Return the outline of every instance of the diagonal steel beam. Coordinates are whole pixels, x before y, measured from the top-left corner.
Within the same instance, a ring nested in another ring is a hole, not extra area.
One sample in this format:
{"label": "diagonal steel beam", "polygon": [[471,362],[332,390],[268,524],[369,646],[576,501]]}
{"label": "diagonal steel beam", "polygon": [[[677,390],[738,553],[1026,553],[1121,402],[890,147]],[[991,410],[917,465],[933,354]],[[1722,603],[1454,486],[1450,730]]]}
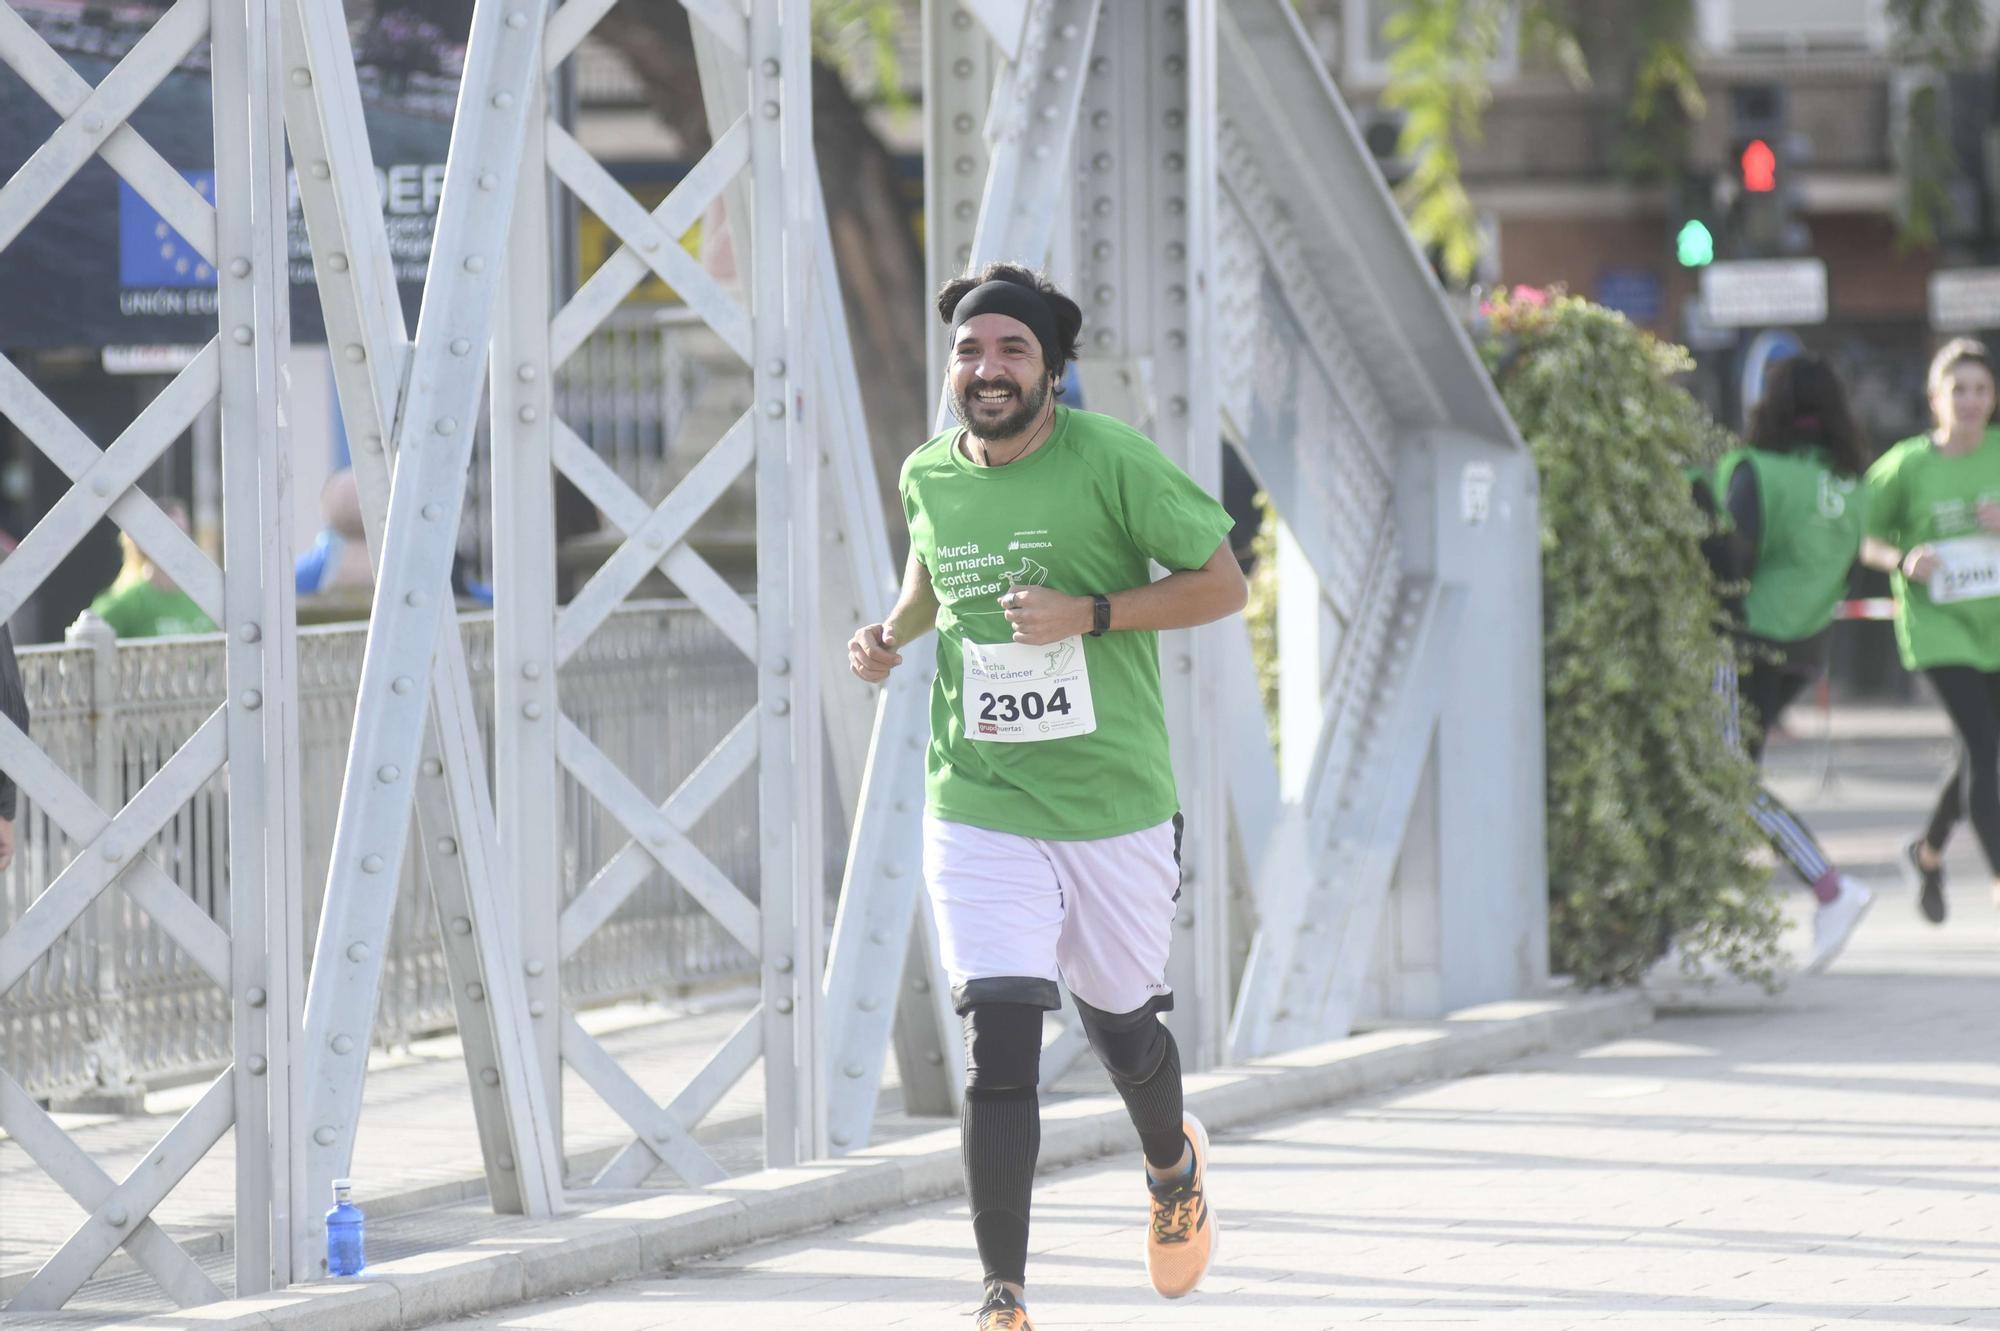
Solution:
{"label": "diagonal steel beam", "polygon": [[[441,633],[448,629],[449,575],[477,411],[482,369],[530,110],[541,74],[539,40],[549,0],[479,0],[474,11],[436,232],[402,408],[394,429],[397,459],[380,547],[378,576],[323,917],[306,1004],[309,1187],[323,1187],[350,1159],[365,1070],[364,1057],[334,1052],[329,1042],[345,1027],[365,1025],[379,988],[384,945],[422,757],[428,696],[417,682],[433,673]],[[510,1125],[519,1150],[494,1162],[504,1171],[511,1163],[524,1178],[524,1206],[543,1211],[558,1204],[560,1184],[548,1119],[532,1116],[541,1088],[530,1045],[495,1068],[518,1092]],[[473,908],[470,923],[480,931],[480,954],[504,982],[484,989],[500,1039],[528,1040],[535,1014],[499,1007],[519,995],[510,920]],[[484,781],[461,783],[471,807],[457,807],[461,822],[482,832],[453,848],[461,853],[483,838],[480,818]],[[329,39],[326,66],[351,71],[351,58]],[[357,126],[330,120],[323,127],[352,134]]]}

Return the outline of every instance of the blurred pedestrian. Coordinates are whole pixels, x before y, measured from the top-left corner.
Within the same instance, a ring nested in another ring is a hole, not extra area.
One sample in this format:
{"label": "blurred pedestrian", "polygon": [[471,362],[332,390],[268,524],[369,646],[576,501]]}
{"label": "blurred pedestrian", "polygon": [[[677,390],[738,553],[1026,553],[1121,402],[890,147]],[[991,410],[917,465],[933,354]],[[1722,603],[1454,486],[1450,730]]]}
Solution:
{"label": "blurred pedestrian", "polygon": [[332,474],[322,488],[320,499],[323,525],[310,548],[295,561],[295,590],[300,596],[350,589],[371,589],[373,580],[356,477],[351,469],[342,469]]}
{"label": "blurred pedestrian", "polygon": [[[114,582],[93,601],[90,608],[122,639],[213,632],[216,626],[187,593],[137,545],[130,535],[121,531],[119,538],[123,557],[121,570]],[[191,530],[187,506],[177,498],[164,498],[157,504],[184,533]]]}
{"label": "blurred pedestrian", "polygon": [[1920,910],[1934,924],[1946,919],[1942,853],[1958,820],[1969,815],[2000,893],[2000,538],[2000,431],[1994,430],[1995,382],[1992,356],[1983,344],[1963,337],[1945,345],[1932,360],[1927,384],[1935,429],[1894,445],[1867,473],[1870,496],[1864,562],[1892,574],[1897,641],[1904,666],[1927,675],[1962,740],[1959,764],[1940,794],[1925,832],[1906,847],[1906,857],[1920,885]]}
{"label": "blurred pedestrian", "polygon": [[[1802,355],[1778,361],[1769,371],[1747,432],[1746,446],[1722,457],[1714,484],[1722,521],[1719,539],[1707,547],[1718,577],[1732,592],[1729,603],[1745,666],[1734,671],[1738,706],[1749,722],[1748,733],[1732,727],[1746,754],[1760,766],[1767,736],[1787,708],[1824,668],[1831,626],[1862,540],[1865,493],[1858,489],[1868,461],[1865,446],[1839,378],[1823,357]],[[1771,845],[1819,900],[1807,973],[1821,971],[1837,954],[1873,901],[1869,888],[1839,871],[1801,821],[1768,791],[1760,789],[1750,812]]]}
{"label": "blurred pedestrian", "polygon": [[[30,716],[10,629],[0,622],[0,712],[24,734],[29,728]],[[0,872],[4,872],[13,862],[16,848],[15,821],[18,809],[18,795],[15,782],[0,770]]]}

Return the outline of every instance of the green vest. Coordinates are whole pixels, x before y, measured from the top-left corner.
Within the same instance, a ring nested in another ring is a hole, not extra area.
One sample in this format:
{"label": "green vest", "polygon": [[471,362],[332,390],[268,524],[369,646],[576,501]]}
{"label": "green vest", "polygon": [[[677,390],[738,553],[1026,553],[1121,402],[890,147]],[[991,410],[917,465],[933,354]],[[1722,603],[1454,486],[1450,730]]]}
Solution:
{"label": "green vest", "polygon": [[1831,623],[1836,607],[1845,594],[1849,570],[1856,557],[1864,529],[1866,493],[1859,488],[1859,478],[1837,476],[1819,450],[1787,455],[1749,447],[1726,454],[1718,463],[1716,492],[1725,511],[1731,477],[1738,466],[1751,465],[1757,480],[1761,517],[1757,565],[1744,600],[1744,626],[1752,635],[1776,642],[1794,642],[1814,637]]}

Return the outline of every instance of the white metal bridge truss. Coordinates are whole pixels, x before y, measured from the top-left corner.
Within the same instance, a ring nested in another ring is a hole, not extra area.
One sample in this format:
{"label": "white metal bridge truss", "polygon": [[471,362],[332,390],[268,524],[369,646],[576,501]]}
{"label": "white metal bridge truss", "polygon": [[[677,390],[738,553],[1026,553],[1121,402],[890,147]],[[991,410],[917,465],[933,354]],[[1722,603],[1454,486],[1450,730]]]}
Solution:
{"label": "white metal bridge truss", "polygon": [[[546,1216],[581,1188],[638,1186],[662,1167],[694,1187],[726,1176],[693,1131],[730,1088],[761,1066],[769,1166],[865,1146],[892,1049],[907,1109],[948,1113],[958,1096],[958,1035],[922,903],[919,836],[929,666],[922,643],[877,699],[845,674],[839,644],[889,605],[898,579],[869,451],[811,144],[808,0],[687,0],[714,146],[657,208],[639,205],[549,112],[548,80],[618,0],[478,0],[418,327],[403,325],[346,25],[338,0],[178,0],[96,89],[0,4],[0,56],[64,121],[0,193],[2,247],[96,154],[173,224],[220,276],[218,334],[116,441],[100,449],[2,357],[0,409],[73,483],[0,570],[0,617],[13,612],[99,519],[117,521],[228,633],[229,700],[123,809],[104,809],[25,734],[0,724],[0,764],[67,834],[75,857],[0,944],[2,993],[105,891],[125,891],[232,999],[235,1061],[126,1179],[109,1178],[0,1068],[0,1124],[77,1203],[85,1219],[10,1308],[59,1308],[122,1246],[182,1306],[223,1294],[148,1216],[232,1126],[237,1174],[236,1294],[321,1275],[325,1197],[352,1157],[385,943],[412,821],[444,941],[494,1209]],[[1242,449],[1284,521],[1286,710],[1317,738],[1288,791],[1268,739],[1243,624],[1162,635],[1176,768],[1189,825],[1172,1016],[1192,1068],[1339,1037],[1368,1011],[1415,1016],[1529,990],[1542,978],[1538,598],[1533,477],[1522,450],[1285,0],[926,0],[924,20],[928,264],[934,280],[999,257],[1048,267],[1085,307],[1085,402],[1136,422],[1203,485],[1219,489],[1225,438]],[[305,984],[285,395],[287,134],[378,579],[322,919]],[[645,1087],[563,1008],[560,968],[655,869],[663,869],[759,961],[759,1003],[685,1085]],[[554,411],[555,373],[647,275],[667,280],[747,367],[753,404],[658,503],[630,490]],[[565,717],[556,670],[657,569],[741,650],[759,701],[661,804]],[[496,721],[491,786],[447,584],[483,387],[493,427]],[[204,38],[213,46],[217,189],[213,207],[123,122]],[[135,482],[218,395],[225,466],[224,567],[214,567]],[[159,824],[220,770],[231,784],[229,928],[197,909],[142,849]],[[630,836],[565,902],[548,804],[566,769]],[[552,489],[562,473],[625,538],[567,604],[556,599]],[[746,600],[687,541],[695,521],[745,477],[756,486],[756,593]],[[564,1179],[561,1086],[566,1065],[626,1121],[632,1142],[591,1180]],[[689,836],[725,789],[754,778],[758,794],[756,882],[732,881]],[[549,220],[563,190],[604,220],[621,245],[576,291],[560,289]],[[853,823],[836,919],[823,921],[824,769]],[[743,280],[722,282],[685,254],[680,237],[720,200]],[[1053,1078],[1083,1047],[1064,1026],[1043,1060]]]}

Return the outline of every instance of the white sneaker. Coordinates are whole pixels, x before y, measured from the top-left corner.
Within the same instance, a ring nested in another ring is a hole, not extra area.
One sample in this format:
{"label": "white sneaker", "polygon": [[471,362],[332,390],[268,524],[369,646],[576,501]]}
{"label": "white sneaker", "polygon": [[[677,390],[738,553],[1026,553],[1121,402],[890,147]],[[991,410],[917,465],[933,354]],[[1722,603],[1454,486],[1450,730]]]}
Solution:
{"label": "white sneaker", "polygon": [[1807,974],[1820,974],[1841,951],[1857,925],[1873,903],[1873,895],[1869,888],[1842,874],[1837,897],[1819,906],[1814,917],[1812,954],[1803,971]]}

